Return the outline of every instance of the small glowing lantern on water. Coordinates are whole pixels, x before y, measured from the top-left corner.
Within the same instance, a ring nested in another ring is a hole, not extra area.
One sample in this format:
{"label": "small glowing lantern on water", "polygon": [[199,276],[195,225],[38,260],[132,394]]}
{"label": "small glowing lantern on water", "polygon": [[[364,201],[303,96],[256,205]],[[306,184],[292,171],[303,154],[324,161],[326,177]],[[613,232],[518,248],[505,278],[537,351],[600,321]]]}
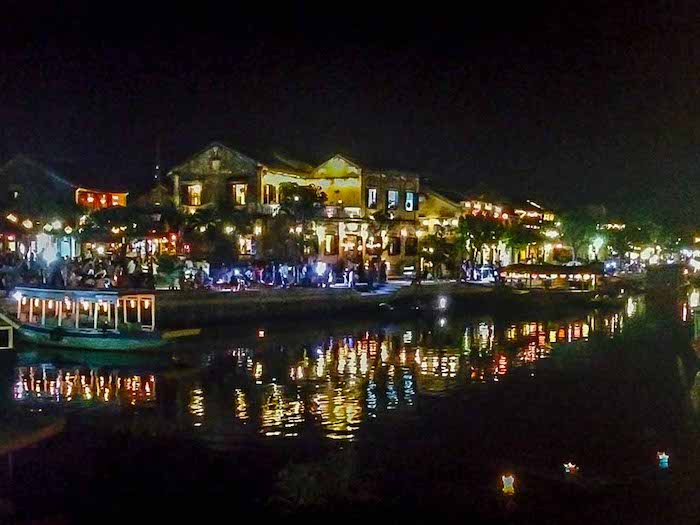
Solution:
{"label": "small glowing lantern on water", "polygon": [[438,308],[442,310],[446,309],[447,305],[447,298],[443,296],[440,296],[438,300]]}
{"label": "small glowing lantern on water", "polygon": [[515,486],[514,488],[515,478],[511,473],[507,475],[503,475],[501,478],[503,485],[502,490],[503,494],[509,495],[513,495],[515,492]]}
{"label": "small glowing lantern on water", "polygon": [[265,330],[263,329],[259,329],[257,332],[258,339],[259,338],[264,338],[265,336]]}
{"label": "small glowing lantern on water", "polygon": [[444,318],[440,318],[439,321],[439,325],[442,329],[443,328],[446,326],[447,320]]}
{"label": "small glowing lantern on water", "polygon": [[565,474],[570,475],[574,475],[578,473],[578,466],[570,462],[563,464],[564,468]]}
{"label": "small glowing lantern on water", "polygon": [[661,469],[665,469],[669,468],[669,455],[664,452],[658,452],[657,455],[660,470]]}

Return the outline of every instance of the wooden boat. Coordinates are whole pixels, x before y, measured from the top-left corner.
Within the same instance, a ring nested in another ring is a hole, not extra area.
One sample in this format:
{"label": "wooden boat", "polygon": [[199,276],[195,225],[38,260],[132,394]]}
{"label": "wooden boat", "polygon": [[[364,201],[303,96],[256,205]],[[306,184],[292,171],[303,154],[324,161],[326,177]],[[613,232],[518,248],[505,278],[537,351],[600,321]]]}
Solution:
{"label": "wooden boat", "polygon": [[[171,339],[168,335],[156,331],[155,295],[151,293],[125,292],[110,290],[71,290],[17,287],[13,295],[17,305],[15,318],[0,313],[0,318],[14,327],[20,340],[43,346],[76,349],[125,352],[160,348]],[[188,331],[178,335],[192,335],[192,331]]]}

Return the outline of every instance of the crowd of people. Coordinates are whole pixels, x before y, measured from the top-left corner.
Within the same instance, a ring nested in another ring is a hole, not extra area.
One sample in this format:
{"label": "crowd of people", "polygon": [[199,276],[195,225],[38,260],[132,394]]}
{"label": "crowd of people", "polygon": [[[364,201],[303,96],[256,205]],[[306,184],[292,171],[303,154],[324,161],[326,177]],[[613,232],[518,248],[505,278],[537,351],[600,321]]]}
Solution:
{"label": "crowd of people", "polygon": [[135,254],[128,254],[124,257],[114,256],[99,256],[90,251],[83,256],[74,258],[64,257],[56,257],[48,262],[43,252],[30,252],[25,258],[16,252],[8,252],[0,254],[0,285],[7,293],[16,286],[46,286],[54,288],[93,288],[97,289],[118,288],[142,288],[151,289],[155,288],[155,275],[157,267],[153,258],[143,258]]}
{"label": "crowd of people", "polygon": [[355,262],[342,260],[335,264],[331,264],[315,260],[311,260],[305,264],[292,264],[285,262],[274,262],[228,266],[224,265],[210,270],[209,276],[197,269],[193,282],[194,288],[204,287],[227,286],[239,288],[257,284],[285,288],[294,286],[311,287],[321,287],[342,286],[353,288],[361,283],[371,289],[387,280],[387,265],[385,261]]}
{"label": "crowd of people", "polygon": [[[203,289],[225,286],[238,290],[257,285],[285,288],[296,286],[309,287],[341,287],[354,288],[360,285],[370,290],[387,281],[388,264],[383,259],[374,261],[358,262],[342,259],[335,264],[310,259],[306,264],[292,264],[285,262],[274,262],[211,266],[207,263],[196,263],[185,261],[170,284],[171,289],[180,290]],[[153,257],[142,257],[132,252],[125,255],[111,254],[97,254],[90,250],[77,258],[53,257],[48,262],[44,252],[30,252],[27,256],[9,251],[0,254],[0,287],[8,294],[15,286],[43,286],[55,288],[108,289],[112,288],[135,289],[154,289],[156,285],[157,259]]]}

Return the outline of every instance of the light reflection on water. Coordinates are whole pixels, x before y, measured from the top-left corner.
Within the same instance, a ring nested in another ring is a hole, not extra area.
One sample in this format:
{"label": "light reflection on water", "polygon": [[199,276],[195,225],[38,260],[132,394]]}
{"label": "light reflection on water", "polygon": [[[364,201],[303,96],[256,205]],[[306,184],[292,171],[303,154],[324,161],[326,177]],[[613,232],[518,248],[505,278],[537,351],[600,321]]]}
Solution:
{"label": "light reflection on water", "polygon": [[251,436],[293,438],[314,433],[335,441],[355,438],[365,422],[388,417],[392,413],[411,414],[422,396],[444,395],[454,390],[498,383],[520,369],[534,377],[537,362],[548,357],[556,345],[586,339],[596,332],[612,335],[622,330],[627,319],[640,313],[642,304],[631,297],[621,310],[565,320],[529,320],[506,322],[484,318],[465,321],[451,319],[373,327],[323,338],[312,333],[300,343],[286,347],[285,341],[267,337],[249,345],[235,344],[210,352],[205,361],[210,364],[194,375],[179,378],[102,369],[64,368],[42,365],[15,368],[14,400],[18,403],[49,403],[61,407],[152,407],[149,417],[173,420],[179,432],[194,432],[206,439],[214,437],[220,441],[239,436]]}

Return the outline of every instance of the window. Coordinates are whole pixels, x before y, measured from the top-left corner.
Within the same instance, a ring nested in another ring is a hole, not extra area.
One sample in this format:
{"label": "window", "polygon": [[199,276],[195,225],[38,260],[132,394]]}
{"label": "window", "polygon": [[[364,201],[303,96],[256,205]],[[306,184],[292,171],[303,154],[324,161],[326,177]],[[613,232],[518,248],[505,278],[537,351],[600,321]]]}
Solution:
{"label": "window", "polygon": [[418,241],[417,237],[407,237],[405,243],[405,256],[414,256],[417,254],[418,246]]}
{"label": "window", "polygon": [[400,255],[401,247],[401,238],[397,236],[392,236],[394,237],[389,237],[388,250],[388,255]]}
{"label": "window", "polygon": [[232,189],[234,201],[236,205],[246,205],[246,198],[247,184],[243,183],[237,183],[232,185]]}
{"label": "window", "polygon": [[338,251],[338,245],[336,236],[332,234],[326,234],[324,240],[324,255],[337,255]]}
{"label": "window", "polygon": [[408,212],[414,212],[417,208],[416,196],[415,192],[411,191],[407,191],[405,194],[405,204],[404,209]]}
{"label": "window", "polygon": [[387,210],[394,210],[398,208],[399,200],[399,194],[398,190],[387,190]]}
{"label": "window", "polygon": [[277,190],[275,186],[270,184],[265,184],[263,192],[263,204],[272,204],[277,203]]}
{"label": "window", "polygon": [[195,184],[187,186],[187,199],[188,205],[193,206],[201,206],[201,198],[202,188],[201,184]]}
{"label": "window", "polygon": [[239,250],[239,255],[255,255],[255,248],[254,241],[251,236],[243,237],[244,236],[238,238]]}
{"label": "window", "polygon": [[377,188],[368,188],[367,193],[367,207],[371,209],[375,209],[377,206]]}

